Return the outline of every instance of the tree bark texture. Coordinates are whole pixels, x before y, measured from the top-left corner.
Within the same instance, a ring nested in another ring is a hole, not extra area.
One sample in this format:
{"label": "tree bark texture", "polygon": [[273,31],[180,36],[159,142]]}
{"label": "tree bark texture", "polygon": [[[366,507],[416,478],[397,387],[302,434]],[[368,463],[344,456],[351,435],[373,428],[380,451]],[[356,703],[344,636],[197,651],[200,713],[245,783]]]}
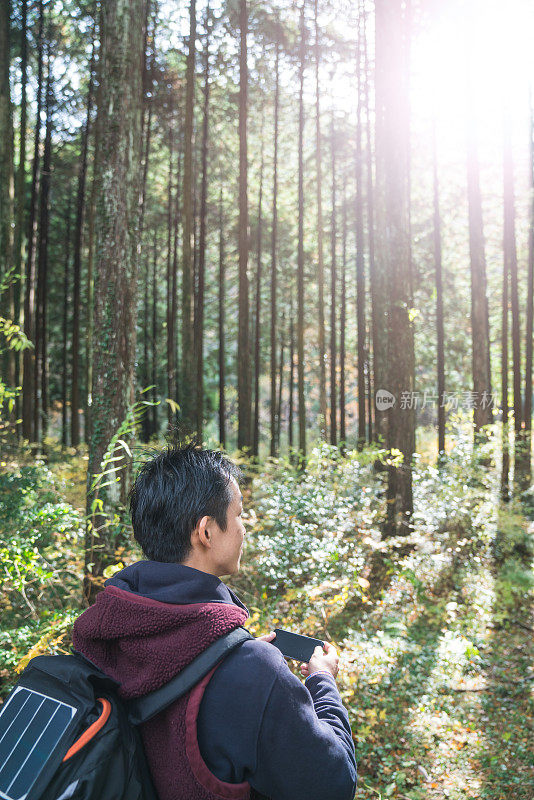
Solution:
{"label": "tree bark texture", "polygon": [[515,224],[515,200],[514,175],[509,110],[505,107],[503,123],[503,205],[504,215],[503,248],[504,259],[507,264],[510,283],[510,292],[512,320],[513,401],[514,425],[514,465],[514,481],[519,488],[526,489],[528,485],[526,479],[528,471],[522,420],[521,372],[520,331],[518,286],[518,266]]}
{"label": "tree bark texture", "polygon": [[[169,156],[167,198],[167,250],[166,273],[166,321],[167,377],[167,397],[176,401],[176,319],[173,313],[173,284],[175,268],[173,257],[173,230],[174,226],[173,211],[174,207],[173,186],[173,179],[174,165],[173,161],[174,145],[174,117],[171,112],[169,128]],[[169,429],[173,424],[176,417],[171,404],[167,404],[167,418]]]}
{"label": "tree bark texture", "polygon": [[263,222],[262,213],[264,161],[264,108],[262,104],[261,145],[260,182],[259,187],[258,210],[257,249],[256,274],[256,297],[255,320],[254,369],[254,409],[253,432],[253,454],[256,459],[259,453],[259,433],[260,393],[259,387],[260,375],[261,312],[261,290],[262,268],[262,226]]}
{"label": "tree bark texture", "polygon": [[525,444],[527,476],[531,480],[531,440],[532,418],[532,362],[533,340],[533,322],[534,304],[533,300],[534,290],[534,118],[532,106],[532,98],[530,98],[529,161],[529,174],[530,196],[528,245],[528,274],[526,320],[526,333],[525,394],[523,416],[525,428]]}
{"label": "tree bark texture", "polygon": [[48,422],[48,294],[50,191],[52,167],[52,118],[53,96],[51,64],[50,43],[47,45],[47,76],[45,98],[45,133],[40,192],[39,219],[39,229],[37,267],[35,345],[36,353],[34,379],[34,426],[36,434],[36,440],[42,443],[47,434]]}
{"label": "tree bark texture", "polygon": [[362,449],[365,443],[366,435],[366,398],[365,385],[366,355],[365,282],[364,239],[363,208],[363,176],[362,153],[362,95],[361,34],[361,7],[358,22],[357,80],[356,155],[356,282],[357,340],[358,382],[358,450]]}
{"label": "tree bark texture", "polygon": [[473,389],[476,402],[474,409],[474,430],[477,435],[484,426],[492,422],[492,412],[491,403],[485,399],[491,397],[491,386],[489,340],[489,324],[486,285],[486,265],[477,143],[472,94],[468,90],[467,151],[467,184],[469,219],[470,270],[471,276],[471,313]]}
{"label": "tree bark texture", "polygon": [[331,124],[331,158],[332,180],[331,254],[330,295],[330,377],[330,441],[331,445],[337,445],[337,349],[336,326],[337,304],[337,251],[337,215],[336,154],[335,128],[334,117],[334,109],[332,109]]}
{"label": "tree bark texture", "polygon": [[[158,384],[157,377],[158,355],[158,292],[157,257],[158,253],[157,244],[157,237],[154,233],[152,260],[152,298],[151,320],[152,324],[151,337],[151,374],[152,398],[150,434],[157,435],[158,431]],[[148,314],[145,321],[148,325]],[[149,412],[147,408],[146,413],[148,417]]]}
{"label": "tree bark texture", "polygon": [[[27,0],[22,0],[21,7],[21,37],[20,41],[21,57],[21,92],[20,115],[19,148],[19,158],[16,179],[16,191],[15,195],[16,205],[15,213],[14,252],[14,260],[15,272],[19,277],[15,286],[14,309],[15,313],[14,320],[16,324],[20,324],[20,313],[22,301],[24,234],[24,228],[26,197],[26,151],[27,129],[27,67],[28,63],[27,50]],[[15,382],[18,387],[21,382],[21,374],[22,358],[17,353],[15,367]],[[16,402],[16,418],[20,418],[21,406],[21,398],[17,395]]]}
{"label": "tree bark texture", "polygon": [[[9,76],[10,52],[11,6],[10,0],[5,0],[0,6],[0,281],[13,269],[13,233],[14,191],[13,153],[13,118]],[[1,300],[0,315],[11,320],[15,319],[13,274]],[[4,376],[9,386],[13,387],[15,382],[15,355],[11,349],[3,354]]]}
{"label": "tree bark texture", "polygon": [[304,10],[304,3],[301,8],[300,17],[299,75],[299,106],[298,129],[298,264],[297,287],[297,347],[298,373],[297,377],[298,391],[299,441],[298,445],[300,466],[303,466],[306,458],[306,412],[304,380],[305,376],[304,345],[304,182],[303,144],[304,132],[304,105],[303,100],[306,42],[306,36]]}
{"label": "tree bark texture", "polygon": [[[138,227],[141,149],[142,78],[145,0],[107,0],[102,7],[100,91],[98,118],[100,136],[96,170],[96,204],[95,227],[96,238],[94,328],[98,333],[94,341],[92,433],[89,445],[88,484],[101,472],[103,457],[112,438],[125,419],[134,399],[134,375],[136,344],[136,306]],[[102,586],[103,571],[121,536],[113,517],[120,499],[119,484],[114,481],[110,486],[88,492],[87,509],[91,522],[86,531],[84,597],[89,604]],[[101,509],[92,506],[97,497],[103,504]],[[115,470],[111,477],[124,479],[125,470],[120,477]]]}
{"label": "tree bark texture", "polygon": [[324,277],[324,260],[322,198],[322,172],[320,102],[319,77],[320,55],[318,16],[318,0],[314,0],[315,40],[315,77],[316,111],[315,126],[316,148],[316,162],[317,178],[316,182],[317,200],[317,241],[318,245],[317,268],[318,298],[318,346],[319,368],[319,425],[322,437],[326,437],[326,419],[327,411],[326,388],[325,341]]}
{"label": "tree bark texture", "polygon": [[[44,15],[43,0],[38,0],[39,15],[38,32],[37,76],[36,116],[29,215],[28,236],[28,243],[26,263],[24,305],[24,331],[29,340],[35,344],[35,302],[36,278],[35,274],[36,260],[37,204],[38,200],[40,157],[40,140],[42,97],[43,69],[43,39]],[[26,348],[23,352],[23,406],[22,427],[23,437],[31,441],[35,441],[37,437],[34,422],[34,386],[36,353],[34,348]]]}
{"label": "tree bark texture", "polygon": [[240,52],[239,125],[239,257],[239,300],[237,381],[238,385],[238,449],[250,451],[252,447],[250,344],[249,324],[248,238],[248,197],[247,190],[248,170],[247,147],[247,107],[248,83],[247,50],[248,13],[247,0],[239,0]]}
{"label": "tree bark texture", "polygon": [[387,532],[400,534],[409,533],[410,517],[413,509],[411,464],[413,453],[415,411],[412,403],[404,403],[402,399],[413,395],[414,349],[412,324],[410,318],[410,267],[408,159],[407,76],[404,31],[403,6],[401,0],[377,0],[375,7],[376,19],[376,125],[377,257],[379,320],[386,325],[387,343],[385,365],[380,362],[384,355],[381,342],[375,356],[375,391],[383,388],[393,396],[393,400],[385,410],[376,415],[386,421],[386,444],[388,450],[400,451],[403,462],[398,466],[388,464],[388,511]]}
{"label": "tree bark texture", "polygon": [[185,433],[192,433],[194,424],[195,361],[194,357],[193,312],[194,285],[193,280],[193,239],[194,235],[193,208],[193,134],[196,36],[196,0],[190,0],[190,29],[186,73],[186,95],[184,125],[183,199],[182,210],[182,324],[181,351],[182,355],[181,368],[181,402],[182,422]]}
{"label": "tree bark texture", "polygon": [[437,409],[438,421],[438,457],[445,452],[445,378],[444,345],[443,295],[442,282],[442,258],[441,235],[441,221],[439,199],[439,188],[436,131],[434,120],[432,133],[433,153],[433,233],[436,300],[437,363],[437,389],[438,405]]}
{"label": "tree bark texture", "polygon": [[510,265],[509,258],[505,255],[503,262],[502,299],[501,353],[501,398],[502,420],[502,457],[501,480],[501,496],[504,501],[509,501],[509,470],[510,466],[509,443],[509,420],[508,357],[508,329],[509,325],[508,320]]}
{"label": "tree bark texture", "polygon": [[61,380],[62,390],[61,394],[62,422],[62,434],[61,439],[62,447],[66,447],[68,443],[68,420],[67,397],[68,359],[68,327],[70,272],[71,217],[72,192],[69,188],[66,225],[65,261],[64,270],[63,299],[62,338],[62,361]]}
{"label": "tree bark texture", "polygon": [[224,238],[223,195],[223,190],[221,185],[219,203],[219,282],[218,315],[219,343],[218,350],[219,372],[219,438],[221,446],[226,449],[226,420],[225,397],[225,382],[226,378],[225,359],[225,283]]}
{"label": "tree bark texture", "polygon": [[208,165],[209,106],[210,80],[209,72],[210,68],[209,56],[210,34],[211,25],[209,1],[206,10],[206,37],[204,57],[203,116],[202,128],[201,177],[200,219],[198,269],[198,294],[195,337],[196,359],[196,431],[198,439],[202,442],[204,407],[204,383],[203,374],[204,370],[203,355],[204,327],[204,308],[206,245]]}
{"label": "tree bark texture", "polygon": [[293,458],[294,438],[293,434],[294,422],[294,386],[295,382],[294,378],[295,366],[295,336],[293,314],[294,305],[293,302],[293,290],[291,290],[290,297],[290,328],[289,332],[290,340],[289,370],[288,413],[288,449],[290,458]]}
{"label": "tree bark texture", "polygon": [[374,377],[376,382],[376,373],[374,368],[375,358],[375,343],[380,349],[378,319],[379,305],[376,301],[377,289],[377,280],[375,258],[375,223],[374,200],[373,161],[373,149],[371,125],[370,73],[368,51],[366,14],[362,12],[363,65],[364,97],[366,121],[366,183],[367,187],[366,198],[368,238],[369,274],[371,305],[371,343],[373,368],[368,364],[368,382],[369,386],[368,397],[369,406],[368,411],[368,438],[370,442],[378,440],[377,427],[373,422],[373,410],[376,417],[376,409],[374,391],[376,384],[372,386]]}
{"label": "tree bark texture", "polygon": [[81,311],[80,304],[81,279],[82,241],[84,218],[88,147],[93,100],[93,80],[95,53],[95,40],[96,28],[93,27],[93,45],[89,68],[89,83],[87,97],[87,103],[86,120],[82,135],[77,191],[73,267],[73,312],[72,335],[72,371],[71,394],[71,445],[76,448],[80,442],[80,418],[79,414],[80,404],[79,368],[80,330]]}
{"label": "tree bark texture", "polygon": [[274,458],[277,454],[276,443],[276,376],[277,372],[276,357],[277,304],[277,229],[278,211],[277,207],[278,187],[278,144],[279,122],[279,74],[280,44],[276,41],[275,67],[274,125],[273,182],[272,232],[271,237],[271,280],[270,293],[271,309],[270,332],[270,456]]}
{"label": "tree bark texture", "polygon": [[340,341],[339,354],[340,368],[339,391],[340,431],[340,443],[342,448],[346,442],[346,378],[345,374],[346,364],[346,275],[347,253],[347,186],[346,173],[344,173],[343,184],[342,230],[342,262],[341,285],[340,328]]}
{"label": "tree bark texture", "polygon": [[283,382],[285,365],[284,362],[284,357],[286,326],[285,310],[282,315],[280,335],[279,373],[278,382],[277,416],[277,429],[276,433],[277,449],[280,450],[282,415],[283,393]]}

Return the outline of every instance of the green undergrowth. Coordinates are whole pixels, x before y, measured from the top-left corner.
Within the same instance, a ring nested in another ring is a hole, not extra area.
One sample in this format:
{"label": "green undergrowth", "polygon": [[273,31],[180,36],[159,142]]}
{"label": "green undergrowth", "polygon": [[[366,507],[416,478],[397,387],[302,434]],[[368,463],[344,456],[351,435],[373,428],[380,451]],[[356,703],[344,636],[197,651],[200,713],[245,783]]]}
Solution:
{"label": "green undergrowth", "polygon": [[2,623],[0,630],[0,685],[4,693],[16,677],[16,670],[22,668],[33,654],[45,650],[57,652],[67,645],[71,623],[79,611],[80,597],[80,579],[83,561],[83,539],[82,516],[71,504],[65,501],[65,484],[55,479],[50,469],[41,461],[35,459],[19,466],[12,462],[3,462],[0,474],[0,606]]}
{"label": "green undergrowth", "polygon": [[500,504],[498,474],[491,441],[475,455],[468,437],[459,439],[446,461],[439,467],[419,464],[414,473],[414,530],[410,537],[383,539],[379,526],[384,513],[384,486],[372,467],[372,457],[353,453],[342,459],[327,446],[313,453],[309,471],[301,475],[287,465],[274,464],[255,477],[254,510],[249,513],[250,532],[245,569],[235,584],[252,610],[252,629],[259,634],[279,626],[334,641],[341,654],[340,689],[351,719],[359,767],[358,799],[395,797],[416,800],[475,798],[490,800],[532,800],[534,793],[533,555],[534,539],[523,505]]}
{"label": "green undergrowth", "polygon": [[[246,507],[247,542],[241,572],[230,583],[250,609],[249,628],[258,635],[279,626],[335,642],[341,655],[340,689],[351,719],[359,770],[358,800],[389,797],[414,800],[477,798],[483,800],[534,799],[534,617],[533,526],[534,502],[527,491],[521,501],[502,505],[493,440],[473,455],[470,436],[460,436],[440,467],[419,462],[414,469],[414,526],[409,537],[384,538],[380,526],[385,513],[384,474],[375,472],[376,451],[342,453],[325,445],[312,450],[306,473],[298,471],[289,461],[271,461],[256,469]],[[55,450],[48,463],[3,464],[0,479],[1,612],[0,669],[4,693],[28,658],[39,652],[56,652],[68,649],[71,623],[80,610],[80,586],[83,564],[83,518],[78,500],[83,479],[83,455],[63,459]],[[117,557],[117,568],[139,557],[133,548]]]}

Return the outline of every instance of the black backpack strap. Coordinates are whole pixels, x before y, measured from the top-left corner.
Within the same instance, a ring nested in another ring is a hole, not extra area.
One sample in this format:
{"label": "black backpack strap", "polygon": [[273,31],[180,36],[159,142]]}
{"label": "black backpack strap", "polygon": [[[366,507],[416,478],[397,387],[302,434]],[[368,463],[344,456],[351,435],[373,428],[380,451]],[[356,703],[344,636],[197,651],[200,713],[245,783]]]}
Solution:
{"label": "black backpack strap", "polygon": [[129,717],[131,724],[138,725],[147,721],[189,691],[223,658],[232,650],[244,641],[255,638],[244,628],[238,627],[214,642],[171,680],[160,688],[148,694],[128,701]]}

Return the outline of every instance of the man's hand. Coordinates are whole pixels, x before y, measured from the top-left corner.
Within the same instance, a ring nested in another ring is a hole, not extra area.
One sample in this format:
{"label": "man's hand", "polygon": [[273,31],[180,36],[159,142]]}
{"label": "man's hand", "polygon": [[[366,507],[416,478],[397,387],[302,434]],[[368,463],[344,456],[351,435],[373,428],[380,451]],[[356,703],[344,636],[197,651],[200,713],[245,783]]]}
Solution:
{"label": "man's hand", "polygon": [[257,637],[255,637],[259,640],[270,642],[276,637],[276,633],[274,632],[270,632],[270,633]]}
{"label": "man's hand", "polygon": [[339,657],[334,646],[326,641],[323,648],[317,645],[310,660],[307,664],[302,664],[300,669],[303,676],[307,677],[317,672],[330,672],[334,678],[337,676],[339,667]]}

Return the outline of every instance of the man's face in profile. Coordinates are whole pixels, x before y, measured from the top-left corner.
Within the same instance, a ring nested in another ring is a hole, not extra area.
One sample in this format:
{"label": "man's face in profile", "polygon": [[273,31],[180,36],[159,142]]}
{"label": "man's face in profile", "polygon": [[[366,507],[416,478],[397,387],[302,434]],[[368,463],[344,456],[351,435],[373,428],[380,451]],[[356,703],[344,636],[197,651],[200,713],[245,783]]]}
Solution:
{"label": "man's face in profile", "polygon": [[239,569],[245,533],[245,528],[242,518],[242,496],[236,480],[232,478],[229,485],[231,500],[227,510],[227,521],[226,530],[221,530],[216,521],[212,520],[210,528],[213,538],[213,555],[216,565],[216,573],[218,577],[237,573]]}

